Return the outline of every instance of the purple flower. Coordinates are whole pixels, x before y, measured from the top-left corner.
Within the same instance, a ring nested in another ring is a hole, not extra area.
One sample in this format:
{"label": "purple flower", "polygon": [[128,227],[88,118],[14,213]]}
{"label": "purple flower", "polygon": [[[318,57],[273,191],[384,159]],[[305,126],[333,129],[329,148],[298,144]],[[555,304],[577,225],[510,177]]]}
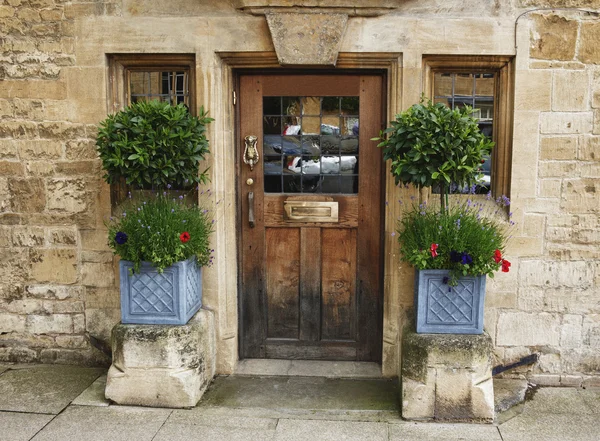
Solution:
{"label": "purple flower", "polygon": [[444,284],[448,284],[449,280],[449,277],[448,276],[444,276],[442,280],[443,285]]}
{"label": "purple flower", "polygon": [[120,231],[116,233],[115,238],[115,242],[120,245],[122,245],[126,243],[128,239],[128,237],[126,233]]}
{"label": "purple flower", "polygon": [[179,198],[181,200],[184,198],[183,195],[180,195]]}
{"label": "purple flower", "polygon": [[461,254],[461,263],[464,265],[471,264],[473,261],[472,257],[469,254],[465,252],[464,252],[462,253]]}
{"label": "purple flower", "polygon": [[125,217],[126,217],[127,213],[125,212],[123,212],[122,216]]}
{"label": "purple flower", "polygon": [[167,184],[167,189],[170,189],[171,188],[171,184]]}
{"label": "purple flower", "polygon": [[172,213],[175,211],[173,207],[171,210],[171,214]]}

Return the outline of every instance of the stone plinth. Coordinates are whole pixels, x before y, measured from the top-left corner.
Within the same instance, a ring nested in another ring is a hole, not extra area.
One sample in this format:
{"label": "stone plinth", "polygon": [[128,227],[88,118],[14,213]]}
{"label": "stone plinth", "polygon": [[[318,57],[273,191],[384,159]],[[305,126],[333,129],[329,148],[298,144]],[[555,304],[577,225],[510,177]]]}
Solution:
{"label": "stone plinth", "polygon": [[201,308],[188,323],[182,326],[166,325],[116,325],[112,332],[113,361],[108,373],[105,394],[107,398],[119,404],[177,408],[192,407],[197,404],[215,373],[215,333],[213,312]]}
{"label": "stone plinth", "polygon": [[403,333],[401,374],[402,390],[402,415],[405,419],[422,420],[483,422],[492,422],[494,417],[494,397],[492,377],[492,355],[493,347],[491,339],[488,334],[476,335],[436,334],[417,334],[410,328]]}

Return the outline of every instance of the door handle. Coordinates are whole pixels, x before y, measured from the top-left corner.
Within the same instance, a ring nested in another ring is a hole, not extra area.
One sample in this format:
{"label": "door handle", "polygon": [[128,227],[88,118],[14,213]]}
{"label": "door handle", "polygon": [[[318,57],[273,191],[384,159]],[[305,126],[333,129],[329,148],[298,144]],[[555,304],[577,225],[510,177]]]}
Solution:
{"label": "door handle", "polygon": [[249,191],[248,196],[248,201],[249,209],[248,216],[249,226],[252,228],[256,227],[255,226],[254,211],[254,193]]}

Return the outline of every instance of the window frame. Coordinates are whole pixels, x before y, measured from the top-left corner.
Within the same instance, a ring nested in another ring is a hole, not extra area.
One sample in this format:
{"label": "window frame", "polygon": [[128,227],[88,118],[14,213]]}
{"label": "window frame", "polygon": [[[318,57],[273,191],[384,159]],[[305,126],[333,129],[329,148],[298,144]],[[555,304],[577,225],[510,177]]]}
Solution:
{"label": "window frame", "polygon": [[442,73],[495,73],[494,115],[493,138],[495,145],[492,151],[491,181],[492,185],[492,196],[497,197],[503,195],[510,197],[511,182],[514,103],[514,57],[508,56],[489,56],[423,55],[423,90],[426,96],[434,97],[434,74]]}
{"label": "window frame", "polygon": [[[108,113],[115,113],[125,108],[130,102],[130,72],[137,71],[164,72],[183,71],[188,73],[189,110],[192,115],[197,115],[196,98],[196,54],[107,54],[108,65],[107,86],[107,105]],[[113,213],[120,203],[126,200],[129,189],[125,182],[110,184],[110,197]]]}
{"label": "window frame", "polygon": [[193,115],[197,115],[196,102],[196,95],[195,91],[196,83],[195,73],[196,67],[195,54],[111,54],[107,56],[108,60],[108,108],[110,113],[114,113],[120,111],[130,103],[129,77],[129,73],[135,71],[167,72],[180,71],[186,71],[188,75],[189,106],[190,110]]}

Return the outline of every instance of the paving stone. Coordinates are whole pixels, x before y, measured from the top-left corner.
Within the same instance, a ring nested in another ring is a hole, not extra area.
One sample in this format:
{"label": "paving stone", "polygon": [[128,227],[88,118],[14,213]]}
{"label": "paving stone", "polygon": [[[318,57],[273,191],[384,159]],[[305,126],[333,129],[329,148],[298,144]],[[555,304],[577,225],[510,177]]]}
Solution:
{"label": "paving stone", "polygon": [[97,407],[85,406],[70,406],[50,423],[31,440],[34,441],[82,441],[151,441],[170,414],[171,410],[142,408],[123,406]]}
{"label": "paving stone", "polygon": [[48,365],[36,367],[19,369],[11,369],[0,376],[0,410],[23,412],[57,414],[61,411],[75,398],[101,375],[106,371],[100,368],[86,368],[71,366]]}
{"label": "paving stone", "polygon": [[195,426],[172,424],[163,426],[152,441],[204,441],[208,440],[213,441],[245,441],[249,440],[256,441],[263,441],[272,440],[275,431],[273,429],[269,430],[263,430],[243,428],[238,428],[207,426]]}
{"label": "paving stone", "polygon": [[256,418],[240,416],[233,416],[230,412],[225,415],[217,415],[206,412],[206,409],[200,408],[194,408],[189,410],[174,410],[165,425],[194,425],[222,427],[266,430],[273,429],[277,426],[277,419],[273,418]]}
{"label": "paving stone", "polygon": [[599,387],[594,389],[582,390],[579,391],[584,401],[592,410],[595,414],[600,414],[600,391]]}
{"label": "paving stone", "polygon": [[388,429],[386,423],[364,422],[336,421],[305,421],[282,419],[278,423],[274,439],[276,441],[313,441],[317,439],[324,441],[332,440],[359,441],[369,440],[370,441],[388,440]]}
{"label": "paving stone", "polygon": [[0,412],[0,439],[4,441],[28,441],[54,417],[53,415],[31,414],[26,413],[4,412]]}
{"label": "paving stone", "polygon": [[524,414],[573,414],[590,414],[594,412],[585,402],[580,390],[573,388],[548,387],[537,390],[533,396],[532,400],[525,403]]}
{"label": "paving stone", "polygon": [[333,379],[318,377],[253,377],[231,376],[217,378],[204,397],[203,403],[208,406],[241,407],[254,407],[272,409],[305,409],[345,411],[349,410],[374,411],[382,410],[399,412],[398,401],[398,387],[397,382],[390,380],[367,380]]}
{"label": "paving stone", "polygon": [[73,405],[92,406],[100,406],[104,407],[110,405],[110,401],[105,398],[106,375],[102,375],[76,398],[72,403]]}
{"label": "paving stone", "polygon": [[597,419],[597,415],[579,415],[574,411],[569,414],[545,414],[533,413],[523,414],[499,426],[499,430],[503,440],[508,441],[539,440],[548,441],[597,441],[599,436]]}
{"label": "paving stone", "polygon": [[503,441],[496,427],[488,425],[462,424],[406,423],[408,424],[394,424],[389,426],[390,434],[389,441],[417,440],[440,441],[460,440],[463,441]]}

